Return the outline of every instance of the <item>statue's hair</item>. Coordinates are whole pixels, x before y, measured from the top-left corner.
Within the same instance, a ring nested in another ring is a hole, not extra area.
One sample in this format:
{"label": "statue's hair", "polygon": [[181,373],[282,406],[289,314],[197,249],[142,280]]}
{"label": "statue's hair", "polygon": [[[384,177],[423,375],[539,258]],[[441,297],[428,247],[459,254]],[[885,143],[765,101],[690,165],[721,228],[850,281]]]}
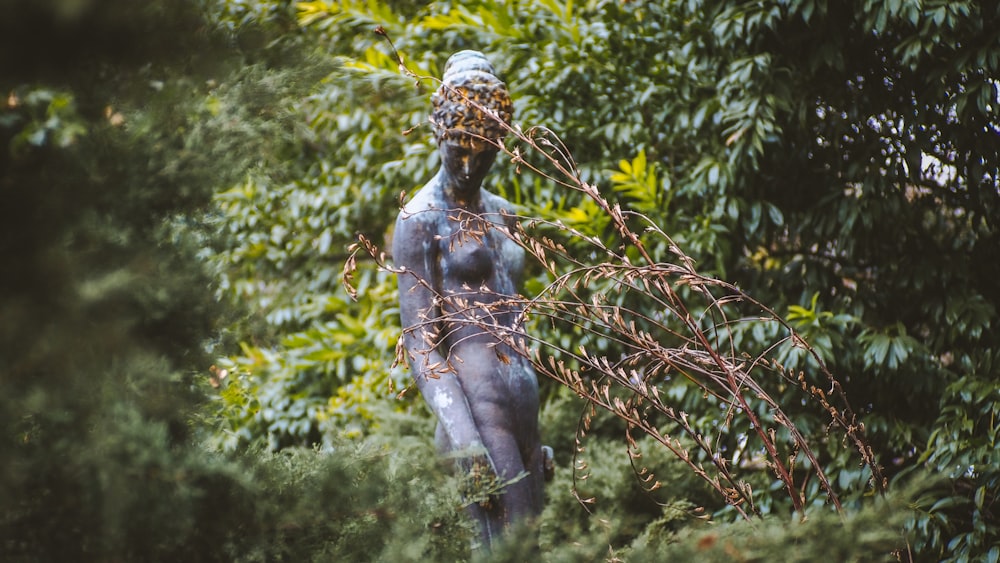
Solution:
{"label": "statue's hair", "polygon": [[[446,63],[441,87],[432,95],[432,107],[431,121],[436,139],[440,140],[454,140],[462,144],[477,145],[486,142],[495,142],[503,138],[507,132],[498,119],[509,126],[512,116],[512,103],[505,83],[498,78],[493,67],[483,54],[477,51],[463,50],[452,55]],[[495,113],[495,117],[484,113],[474,103]]]}

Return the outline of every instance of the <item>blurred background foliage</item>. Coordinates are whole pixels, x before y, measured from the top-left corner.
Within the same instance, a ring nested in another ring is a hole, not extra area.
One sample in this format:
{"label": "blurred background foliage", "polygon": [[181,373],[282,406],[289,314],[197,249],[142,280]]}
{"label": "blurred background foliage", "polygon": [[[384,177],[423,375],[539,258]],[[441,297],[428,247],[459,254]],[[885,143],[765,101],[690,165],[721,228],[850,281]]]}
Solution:
{"label": "blurred background foliage", "polygon": [[[420,187],[438,166],[426,115],[435,82],[404,77],[375,26],[382,25],[412,71],[434,78],[451,52],[468,47],[484,51],[511,88],[517,123],[557,131],[588,179],[614,200],[649,217],[709,274],[734,283],[787,317],[843,382],[892,481],[889,487],[913,493],[884,503],[865,499],[865,474],[836,439],[826,439],[824,413],[788,404],[837,486],[854,493],[843,521],[817,506],[805,523],[788,527],[789,505],[766,467],[743,467],[768,519],[724,525],[733,515],[681,465],[645,442],[643,452],[664,487],[646,496],[634,479],[617,421],[599,415],[584,445],[591,478],[574,486],[598,501],[591,516],[573,498],[574,435],[584,405],[550,382],[543,382],[545,441],[556,448],[559,469],[540,528],[544,559],[745,558],[880,560],[896,549],[917,560],[1000,560],[998,418],[1000,221],[1000,4],[988,1],[622,2],[618,0],[351,1],[234,0],[131,3],[120,0],[0,1],[0,264],[0,363],[3,446],[0,452],[0,552],[5,560],[467,560],[468,538],[449,479],[430,459],[431,421],[402,368],[392,368],[398,327],[394,278],[365,261],[356,274],[358,300],[351,300],[339,280],[350,246],[361,234],[386,249],[402,195]],[[486,182],[530,216],[552,219],[614,245],[607,221],[590,201],[501,160]],[[720,414],[681,380],[662,387],[691,416],[711,424]],[[532,334],[566,345],[581,337],[536,321]],[[766,346],[776,335],[751,325],[738,337],[750,350]],[[781,358],[790,369],[811,368],[800,349],[787,347]],[[524,560],[517,535],[494,559]],[[539,267],[525,285],[530,296],[549,281]],[[650,236],[648,251],[666,261],[670,249]],[[566,241],[585,260],[596,259],[583,242]]]}

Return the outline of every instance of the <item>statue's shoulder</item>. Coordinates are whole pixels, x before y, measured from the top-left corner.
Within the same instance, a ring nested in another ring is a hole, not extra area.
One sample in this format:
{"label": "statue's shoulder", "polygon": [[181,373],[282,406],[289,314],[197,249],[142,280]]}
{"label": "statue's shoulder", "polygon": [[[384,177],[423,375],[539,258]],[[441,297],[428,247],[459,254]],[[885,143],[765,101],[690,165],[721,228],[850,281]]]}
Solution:
{"label": "statue's shoulder", "polygon": [[484,211],[489,214],[492,221],[498,224],[505,223],[509,226],[517,212],[517,206],[500,196],[487,191],[483,190],[482,198]]}
{"label": "statue's shoulder", "polygon": [[404,205],[397,218],[397,227],[404,223],[414,226],[431,221],[438,221],[437,216],[443,208],[443,203],[435,190],[428,186],[420,190]]}
{"label": "statue's shoulder", "polygon": [[515,213],[515,205],[499,195],[494,194],[484,189],[481,195],[484,209],[489,213],[498,213],[502,211],[511,214]]}
{"label": "statue's shoulder", "polygon": [[392,244],[394,260],[398,264],[412,269],[423,262],[423,255],[431,245],[435,235],[439,233],[440,227],[440,204],[434,196],[432,189],[425,187],[416,193],[402,208],[397,216],[393,236]]}

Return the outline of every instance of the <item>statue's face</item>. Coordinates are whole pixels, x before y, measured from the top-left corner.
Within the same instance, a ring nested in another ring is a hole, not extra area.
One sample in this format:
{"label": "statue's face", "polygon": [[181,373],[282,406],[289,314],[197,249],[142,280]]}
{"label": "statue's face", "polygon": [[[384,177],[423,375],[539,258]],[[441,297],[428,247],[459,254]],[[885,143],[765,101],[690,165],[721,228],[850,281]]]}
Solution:
{"label": "statue's face", "polygon": [[497,149],[483,142],[463,142],[453,139],[445,139],[440,141],[439,148],[443,168],[456,187],[465,190],[478,190],[495,159],[497,153]]}

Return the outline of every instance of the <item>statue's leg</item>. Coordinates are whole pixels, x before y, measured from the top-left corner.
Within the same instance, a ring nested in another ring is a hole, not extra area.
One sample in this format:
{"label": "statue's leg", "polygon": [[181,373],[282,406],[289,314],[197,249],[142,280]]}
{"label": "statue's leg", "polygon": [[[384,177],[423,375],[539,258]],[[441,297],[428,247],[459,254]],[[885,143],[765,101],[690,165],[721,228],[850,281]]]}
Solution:
{"label": "statue's leg", "polygon": [[[473,501],[466,509],[471,519],[475,522],[478,529],[479,540],[481,547],[488,549],[494,541],[498,540],[502,532],[503,523],[495,518],[491,519],[488,509]],[[436,425],[435,436],[435,445],[439,454],[453,469],[458,471],[462,474],[467,474],[472,468],[472,464],[466,460],[452,459],[451,454],[455,451],[443,427],[440,423]]]}
{"label": "statue's leg", "polygon": [[497,512],[496,507],[488,508],[484,507],[477,503],[472,503],[466,510],[477,526],[479,533],[480,546],[472,546],[489,550],[493,543],[497,542],[501,538],[503,531],[502,523],[490,512]]}
{"label": "statue's leg", "polygon": [[525,460],[514,434],[505,430],[494,429],[482,433],[486,447],[495,466],[499,478],[505,482],[514,481],[505,487],[499,497],[497,510],[490,511],[491,520],[499,523],[505,527],[513,523],[536,517],[540,512],[541,506],[540,489],[538,485],[541,481],[541,463],[535,468],[535,460]]}

